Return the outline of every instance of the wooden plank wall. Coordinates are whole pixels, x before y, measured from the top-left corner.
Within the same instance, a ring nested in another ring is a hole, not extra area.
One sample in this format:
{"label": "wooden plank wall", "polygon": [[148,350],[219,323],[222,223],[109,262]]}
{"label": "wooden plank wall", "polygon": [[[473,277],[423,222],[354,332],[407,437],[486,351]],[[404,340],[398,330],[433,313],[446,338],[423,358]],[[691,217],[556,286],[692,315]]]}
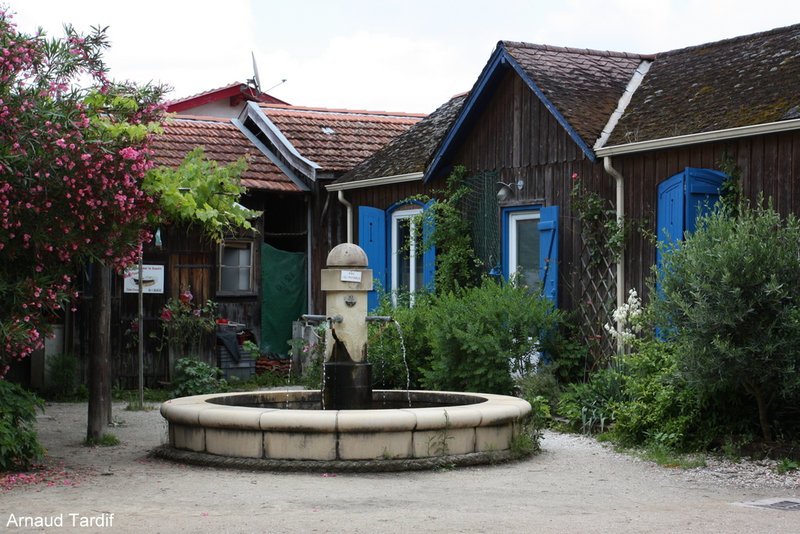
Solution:
{"label": "wooden plank wall", "polygon": [[[661,182],[689,167],[706,168],[720,170],[722,161],[730,157],[741,170],[741,183],[744,196],[754,202],[762,195],[766,198],[772,198],[774,207],[779,213],[800,215],[800,132],[789,132],[674,149],[653,153],[613,157],[613,165],[625,178],[625,201],[627,215],[638,220],[646,219],[649,231],[656,232],[657,185]],[[652,280],[652,267],[655,263],[655,245],[640,236],[636,236],[627,243],[626,254],[626,293],[631,287],[646,295],[648,283]]]}
{"label": "wooden plank wall", "polygon": [[613,198],[614,187],[613,180],[605,174],[600,164],[592,163],[524,83],[515,73],[509,72],[499,86],[497,92],[476,122],[454,158],[455,163],[465,165],[470,172],[498,171],[498,181],[514,184],[521,180],[524,185],[513,200],[501,205],[559,205],[561,220],[559,242],[561,254],[560,287],[560,307],[573,309],[575,297],[571,290],[579,285],[580,273],[572,260],[579,258],[581,246],[577,223],[571,212],[570,194],[573,184],[572,175],[577,173],[586,185],[606,198]]}

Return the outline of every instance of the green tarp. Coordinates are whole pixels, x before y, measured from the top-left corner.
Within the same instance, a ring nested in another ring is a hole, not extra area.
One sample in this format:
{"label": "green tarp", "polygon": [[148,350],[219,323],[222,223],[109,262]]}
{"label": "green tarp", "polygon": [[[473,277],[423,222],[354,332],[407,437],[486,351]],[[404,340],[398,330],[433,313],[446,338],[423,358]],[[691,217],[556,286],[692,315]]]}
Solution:
{"label": "green tarp", "polygon": [[306,254],[282,251],[262,243],[261,262],[262,267],[261,348],[262,352],[269,352],[287,354],[290,349],[288,342],[292,336],[292,323],[307,311]]}

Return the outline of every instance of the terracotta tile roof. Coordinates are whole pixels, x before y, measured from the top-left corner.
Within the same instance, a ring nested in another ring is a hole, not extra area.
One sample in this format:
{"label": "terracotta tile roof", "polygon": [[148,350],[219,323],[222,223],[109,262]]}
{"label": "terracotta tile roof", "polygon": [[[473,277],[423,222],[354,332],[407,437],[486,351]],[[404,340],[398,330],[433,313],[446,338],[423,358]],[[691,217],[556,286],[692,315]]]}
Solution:
{"label": "terracotta tile roof", "polygon": [[302,156],[321,166],[321,171],[326,172],[342,173],[351,169],[423,118],[424,114],[413,114],[326,109],[267,104],[258,104],[265,115],[269,118]]}
{"label": "terracotta tile roof", "polygon": [[764,32],[658,54],[654,62],[608,141],[607,146],[766,123],[800,117],[800,24]]}
{"label": "terracotta tile roof", "polygon": [[498,45],[505,48],[532,81],[590,147],[599,136],[615,108],[634,72],[641,62],[652,57],[635,54],[557,47],[507,41],[501,41]]}
{"label": "terracotta tile roof", "polygon": [[178,167],[189,152],[197,146],[203,146],[207,157],[221,164],[229,164],[243,157],[248,158],[248,169],[243,173],[242,182],[248,189],[292,192],[296,192],[300,189],[264,155],[250,141],[229,119],[205,117],[180,116],[163,123],[163,133],[155,137],[152,147],[154,151],[154,162],[158,166]]}
{"label": "terracotta tile roof", "polygon": [[454,97],[423,120],[419,121],[363,162],[334,182],[338,184],[363,180],[373,178],[393,176],[418,172],[424,172],[432,157],[447,131],[462,108],[467,96],[467,92]]}

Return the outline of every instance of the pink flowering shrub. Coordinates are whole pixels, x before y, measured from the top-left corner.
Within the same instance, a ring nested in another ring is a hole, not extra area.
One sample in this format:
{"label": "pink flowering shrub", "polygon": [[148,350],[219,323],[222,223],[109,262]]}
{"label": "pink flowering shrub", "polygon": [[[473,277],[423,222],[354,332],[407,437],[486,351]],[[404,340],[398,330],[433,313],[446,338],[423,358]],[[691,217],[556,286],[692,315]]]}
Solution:
{"label": "pink flowering shrub", "polygon": [[[156,210],[154,199],[139,188],[146,171],[151,168],[150,133],[157,129],[164,109],[159,105],[162,89],[118,84],[107,79],[101,53],[108,44],[102,30],[95,30],[89,35],[79,35],[69,27],[65,38],[51,39],[39,34],[31,36],[18,33],[8,12],[0,9],[0,302],[0,377],[6,372],[8,364],[42,346],[47,316],[78,297],[72,283],[76,266],[93,259],[120,269],[136,261],[143,242],[150,238],[145,225],[148,214]],[[76,89],[77,79],[86,75],[91,82],[89,88]]]}

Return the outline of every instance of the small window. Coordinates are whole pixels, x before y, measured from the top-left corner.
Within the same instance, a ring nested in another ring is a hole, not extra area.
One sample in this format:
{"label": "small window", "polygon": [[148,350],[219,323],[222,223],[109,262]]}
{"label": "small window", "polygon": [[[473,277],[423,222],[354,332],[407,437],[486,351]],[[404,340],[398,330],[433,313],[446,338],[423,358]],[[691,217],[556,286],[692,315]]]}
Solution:
{"label": "small window", "polygon": [[502,258],[502,272],[507,278],[517,276],[517,282],[531,288],[540,287],[543,295],[557,306],[558,300],[558,224],[559,220],[558,206],[540,207],[522,207],[503,208],[502,215],[503,253]]}
{"label": "small window", "polygon": [[253,241],[226,241],[220,248],[219,271],[219,293],[253,293]]}
{"label": "small window", "polygon": [[395,297],[398,291],[410,293],[413,303],[413,292],[423,289],[423,257],[418,251],[420,243],[418,243],[415,216],[421,214],[423,209],[407,209],[397,210],[392,213],[391,242],[392,261],[391,266],[391,289]]}
{"label": "small window", "polygon": [[538,210],[520,211],[509,213],[509,275],[518,274],[518,283],[532,287],[538,287],[540,280],[540,239],[538,226],[540,215]]}

